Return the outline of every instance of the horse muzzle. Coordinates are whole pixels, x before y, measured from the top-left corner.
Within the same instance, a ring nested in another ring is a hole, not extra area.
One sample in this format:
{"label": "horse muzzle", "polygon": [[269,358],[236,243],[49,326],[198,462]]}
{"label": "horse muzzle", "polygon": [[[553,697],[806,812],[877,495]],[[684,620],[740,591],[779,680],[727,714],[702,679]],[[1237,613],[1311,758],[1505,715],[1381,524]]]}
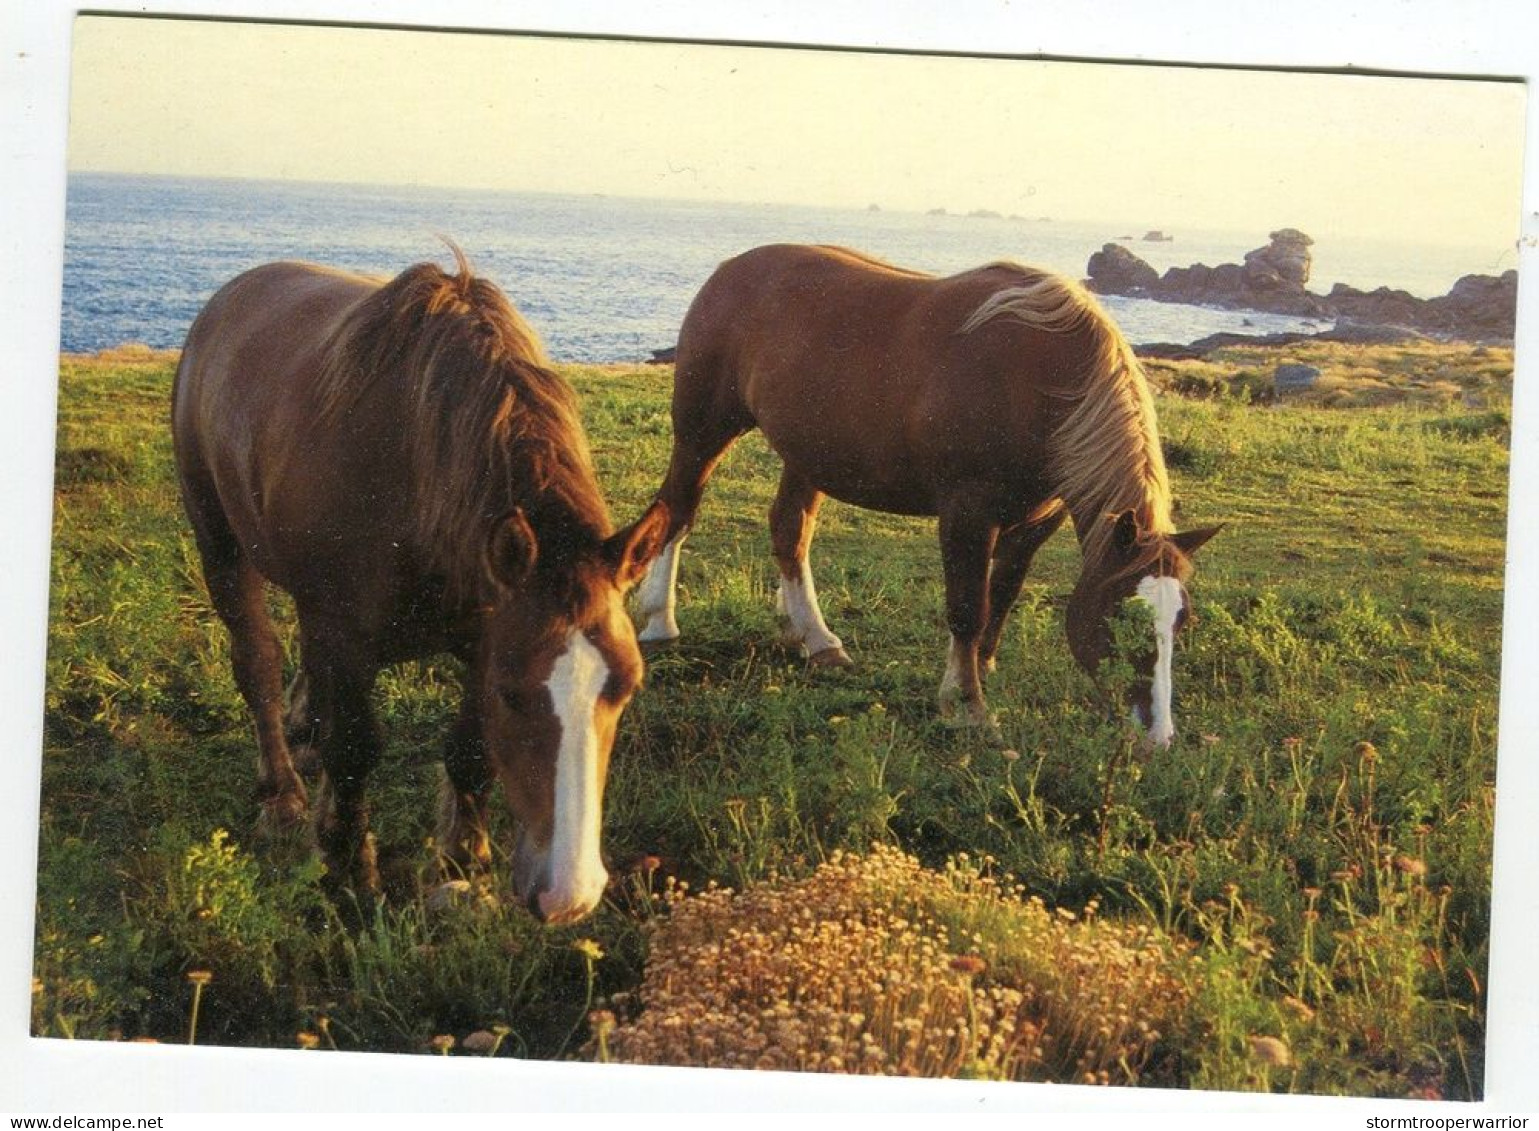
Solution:
{"label": "horse muzzle", "polygon": [[1148,710],[1141,705],[1135,704],[1130,711],[1131,719],[1136,728],[1143,732],[1145,741],[1150,748],[1166,749],[1170,746],[1175,734],[1174,724],[1168,721],[1158,726],[1151,724]]}
{"label": "horse muzzle", "polygon": [[600,860],[553,860],[548,850],[531,846],[521,837],[515,855],[512,880],[517,897],[539,921],[551,925],[573,924],[586,917],[597,907],[607,886],[609,875]]}

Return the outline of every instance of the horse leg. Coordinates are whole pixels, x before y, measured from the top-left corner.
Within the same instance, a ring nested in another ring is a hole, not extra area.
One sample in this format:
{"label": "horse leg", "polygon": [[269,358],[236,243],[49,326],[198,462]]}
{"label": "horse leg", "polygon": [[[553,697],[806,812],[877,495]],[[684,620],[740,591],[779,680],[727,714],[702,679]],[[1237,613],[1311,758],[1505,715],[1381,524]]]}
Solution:
{"label": "horse leg", "polygon": [[311,707],[308,680],[301,665],[286,691],[287,708],[284,726],[285,737],[293,763],[300,773],[309,773],[319,763],[316,748],[318,737],[318,722]]}
{"label": "horse leg", "polygon": [[1039,521],[1023,523],[1003,531],[998,539],[990,572],[988,613],[979,647],[979,661],[985,671],[994,671],[996,664],[996,654],[1006,619],[1018,597],[1035,553],[1056,531],[1065,519],[1066,511],[1060,508]]}
{"label": "horse leg", "polygon": [[282,651],[265,605],[265,582],[239,548],[232,534],[225,538],[200,528],[198,541],[211,602],[230,634],[232,671],[238,688],[254,718],[258,745],[258,787],[262,809],[258,827],[270,833],[302,822],[308,805],[305,787],[294,767],[283,730]]}
{"label": "horse leg", "polygon": [[998,534],[998,526],[970,499],[954,499],[941,508],[939,528],[944,570],[947,621],[951,636],[945,673],[938,692],[941,714],[956,725],[994,727],[984,703],[979,668],[979,643],[987,617],[989,562]]}
{"label": "horse leg", "polygon": [[680,634],[676,618],[676,588],[680,551],[693,523],[707,480],[732,443],[754,426],[753,418],[735,396],[712,388],[713,395],[696,395],[693,382],[681,377],[677,379],[673,407],[674,440],[668,471],[657,495],[670,513],[665,547],[653,562],[638,588],[638,613],[644,625],[637,635],[641,644],[658,644],[677,639]]}
{"label": "horse leg", "polygon": [[454,878],[468,873],[488,870],[492,864],[486,814],[488,797],[493,779],[487,760],[478,705],[474,692],[467,688],[463,698],[460,714],[446,744],[444,759],[446,775],[441,794],[438,846],[445,871]]}
{"label": "horse leg", "polygon": [[852,663],[839,638],[829,630],[822,616],[808,559],[808,553],[815,528],[817,512],[824,498],[821,492],[789,469],[784,469],[770,513],[770,528],[773,553],[780,573],[780,581],[777,593],[777,611],[783,620],[783,638],[786,643],[802,646],[813,666],[848,666]]}
{"label": "horse leg", "polygon": [[315,811],[315,837],[333,885],[350,884],[357,895],[369,898],[378,893],[379,883],[374,838],[369,832],[364,793],[367,774],[379,760],[382,744],[369,699],[376,668],[358,657],[355,650],[305,631],[303,653],[310,696],[319,725],[319,749],[324,776],[321,795]]}

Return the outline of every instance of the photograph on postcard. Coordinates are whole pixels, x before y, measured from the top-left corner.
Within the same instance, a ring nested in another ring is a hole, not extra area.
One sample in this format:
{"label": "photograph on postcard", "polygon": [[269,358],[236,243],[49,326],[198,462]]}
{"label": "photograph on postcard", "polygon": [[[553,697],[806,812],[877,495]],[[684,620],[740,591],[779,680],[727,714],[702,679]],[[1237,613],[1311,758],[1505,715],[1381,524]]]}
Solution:
{"label": "photograph on postcard", "polygon": [[31,1033],[33,1037],[1470,1101],[1483,1094],[1525,86],[1509,81],[95,15],[74,22]]}

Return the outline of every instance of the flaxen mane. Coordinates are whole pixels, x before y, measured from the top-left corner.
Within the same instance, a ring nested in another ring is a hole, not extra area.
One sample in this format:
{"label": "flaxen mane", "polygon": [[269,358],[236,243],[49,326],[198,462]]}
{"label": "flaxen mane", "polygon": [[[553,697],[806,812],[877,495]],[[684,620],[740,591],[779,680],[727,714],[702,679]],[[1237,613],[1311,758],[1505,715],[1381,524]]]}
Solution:
{"label": "flaxen mane", "polygon": [[1058,479],[1058,493],[1077,521],[1089,527],[1079,531],[1086,560],[1107,561],[1116,517],[1131,510],[1140,538],[1140,551],[1125,569],[1143,569],[1161,555],[1160,540],[1152,536],[1173,533],[1170,487],[1159,439],[1152,398],[1143,371],[1127,340],[1086,289],[1062,277],[1012,264],[995,264],[1020,274],[1022,283],[999,290],[982,303],[959,329],[963,335],[994,319],[1007,318],[1049,333],[1087,335],[1094,346],[1082,371],[1068,374],[1053,394],[1074,403],[1072,411],[1052,434],[1051,452]]}
{"label": "flaxen mane", "polygon": [[398,383],[415,487],[415,538],[459,594],[472,595],[482,583],[486,537],[494,521],[521,506],[542,544],[541,565],[568,566],[585,550],[595,548],[610,531],[610,521],[598,488],[573,391],[549,366],[537,337],[493,282],[474,276],[462,251],[453,246],[458,272],[451,276],[432,263],[414,265],[362,301],[346,319],[331,346],[318,384],[325,415],[343,414],[382,382]]}

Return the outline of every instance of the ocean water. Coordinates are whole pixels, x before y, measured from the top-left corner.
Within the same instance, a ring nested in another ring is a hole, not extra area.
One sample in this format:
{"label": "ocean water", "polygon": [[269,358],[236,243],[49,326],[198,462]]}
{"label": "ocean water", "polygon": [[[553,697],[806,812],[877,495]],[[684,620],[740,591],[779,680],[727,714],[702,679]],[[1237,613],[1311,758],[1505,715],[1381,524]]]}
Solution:
{"label": "ocean water", "polygon": [[[75,174],[68,185],[61,344],[64,352],[90,352],[133,341],[164,349],[178,347],[198,309],[219,286],[244,269],[276,259],[295,258],[387,275],[426,258],[453,265],[439,235],[459,243],[478,272],[495,280],[540,333],[554,359],[585,362],[638,361],[671,344],[691,298],[721,260],[751,247],[772,242],[821,242],[848,245],[910,267],[944,274],[1005,257],[1082,278],[1089,256],[1106,242],[1143,233],[1112,225],[1024,219],[443,189]],[[1317,239],[1311,289],[1322,292],[1338,280],[1365,288],[1388,284],[1427,297],[1445,292],[1461,273],[1499,271],[1512,264],[1510,251]],[[1132,342],[1187,342],[1218,331],[1257,333],[1322,327],[1282,315],[1209,309],[1110,296],[1105,302]],[[1170,243],[1132,241],[1132,250],[1157,268],[1236,261],[1267,240],[1267,232],[1178,232]]]}

